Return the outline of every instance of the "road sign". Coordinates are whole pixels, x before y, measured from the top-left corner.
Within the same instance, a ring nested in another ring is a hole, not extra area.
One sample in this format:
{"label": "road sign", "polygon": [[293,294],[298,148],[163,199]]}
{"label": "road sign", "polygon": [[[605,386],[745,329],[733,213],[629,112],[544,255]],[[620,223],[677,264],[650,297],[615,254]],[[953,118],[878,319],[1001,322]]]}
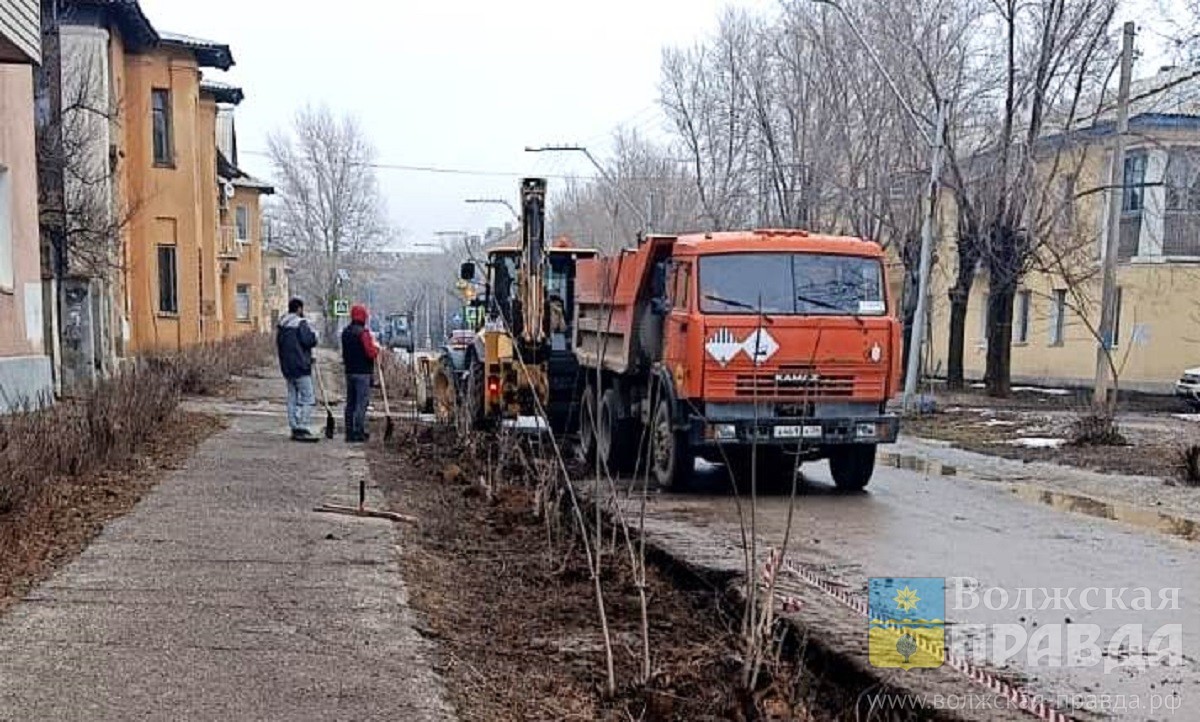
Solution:
{"label": "road sign", "polygon": [[334,316],[340,318],[348,317],[350,313],[350,304],[348,300],[338,299],[333,302],[333,308]]}

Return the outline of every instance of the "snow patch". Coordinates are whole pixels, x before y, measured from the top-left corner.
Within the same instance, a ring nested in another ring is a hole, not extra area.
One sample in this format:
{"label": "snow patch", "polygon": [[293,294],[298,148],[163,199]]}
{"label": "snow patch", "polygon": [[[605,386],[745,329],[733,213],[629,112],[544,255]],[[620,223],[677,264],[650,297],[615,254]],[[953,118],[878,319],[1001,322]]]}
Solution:
{"label": "snow patch", "polygon": [[1172,416],[1177,419],[1194,422],[1200,422],[1200,413],[1181,413],[1179,414],[1173,414]]}
{"label": "snow patch", "polygon": [[980,425],[987,427],[1010,426],[1016,426],[1016,421],[997,419],[990,419],[984,422]]}
{"label": "snow patch", "polygon": [[1022,437],[1009,441],[1008,443],[1015,446],[1020,446],[1028,448],[1055,449],[1059,448],[1066,443],[1066,439],[1047,437]]}
{"label": "snow patch", "polygon": [[1022,386],[1013,386],[1010,391],[1017,392],[1022,392],[1037,393],[1052,396],[1068,396],[1072,393],[1070,390],[1057,388],[1045,388]]}

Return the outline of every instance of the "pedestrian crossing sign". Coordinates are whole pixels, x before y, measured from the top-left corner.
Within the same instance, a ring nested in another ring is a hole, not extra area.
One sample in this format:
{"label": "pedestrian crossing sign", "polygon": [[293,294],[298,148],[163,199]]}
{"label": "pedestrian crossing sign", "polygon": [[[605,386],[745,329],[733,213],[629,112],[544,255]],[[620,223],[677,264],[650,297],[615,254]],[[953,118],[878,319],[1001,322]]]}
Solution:
{"label": "pedestrian crossing sign", "polygon": [[348,300],[338,299],[333,302],[333,308],[334,316],[340,318],[348,317],[350,313],[350,304]]}

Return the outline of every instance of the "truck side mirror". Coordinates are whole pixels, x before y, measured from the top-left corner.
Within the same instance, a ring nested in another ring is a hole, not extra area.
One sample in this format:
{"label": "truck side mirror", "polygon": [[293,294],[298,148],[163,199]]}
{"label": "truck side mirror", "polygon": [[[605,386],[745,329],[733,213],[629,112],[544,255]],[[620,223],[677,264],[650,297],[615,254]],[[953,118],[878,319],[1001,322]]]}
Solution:
{"label": "truck side mirror", "polygon": [[472,261],[468,261],[461,264],[460,269],[460,279],[466,281],[470,281],[474,280],[476,271],[475,265]]}

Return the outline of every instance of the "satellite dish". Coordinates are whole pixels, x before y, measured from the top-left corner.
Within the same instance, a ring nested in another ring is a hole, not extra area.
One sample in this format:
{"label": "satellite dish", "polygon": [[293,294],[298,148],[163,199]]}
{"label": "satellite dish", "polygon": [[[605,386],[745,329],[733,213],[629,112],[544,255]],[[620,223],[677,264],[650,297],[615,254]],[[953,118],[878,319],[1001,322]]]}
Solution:
{"label": "satellite dish", "polygon": [[233,198],[235,194],[235,187],[233,183],[229,180],[225,180],[223,184],[223,193],[224,197],[228,200]]}

